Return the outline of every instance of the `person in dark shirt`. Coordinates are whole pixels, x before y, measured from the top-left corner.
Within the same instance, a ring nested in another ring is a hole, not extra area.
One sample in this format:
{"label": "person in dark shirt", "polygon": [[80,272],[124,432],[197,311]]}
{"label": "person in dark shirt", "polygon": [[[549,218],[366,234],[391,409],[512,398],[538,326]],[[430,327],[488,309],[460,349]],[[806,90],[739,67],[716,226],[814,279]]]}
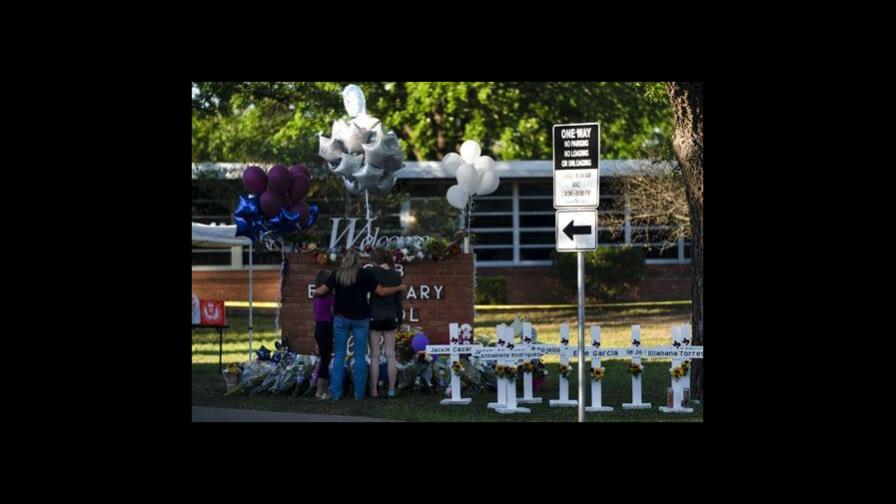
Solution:
{"label": "person in dark shirt", "polygon": [[315,291],[317,296],[324,296],[335,289],[334,318],[333,332],[334,336],[334,354],[330,385],[333,400],[341,399],[343,391],[343,377],[349,332],[353,334],[354,362],[354,394],[356,399],[364,399],[367,375],[366,354],[371,312],[368,297],[372,292],[384,296],[406,291],[406,285],[387,287],[380,285],[370,271],[361,267],[360,256],[356,250],[348,249],[341,259],[339,267],[330,276],[324,285],[318,286]]}
{"label": "person in dark shirt", "polygon": [[[377,387],[379,376],[379,369],[381,348],[383,348],[387,361],[388,387],[388,397],[395,397],[395,389],[397,374],[397,362],[395,352],[395,342],[397,329],[402,317],[402,301],[403,293],[399,292],[388,296],[371,295],[371,319],[369,343],[371,354],[371,366],[370,373],[371,395],[375,399],[378,395]],[[379,284],[388,287],[395,286],[402,283],[402,278],[400,273],[394,270],[394,261],[392,253],[384,249],[375,249],[371,255],[373,266],[369,269]]]}

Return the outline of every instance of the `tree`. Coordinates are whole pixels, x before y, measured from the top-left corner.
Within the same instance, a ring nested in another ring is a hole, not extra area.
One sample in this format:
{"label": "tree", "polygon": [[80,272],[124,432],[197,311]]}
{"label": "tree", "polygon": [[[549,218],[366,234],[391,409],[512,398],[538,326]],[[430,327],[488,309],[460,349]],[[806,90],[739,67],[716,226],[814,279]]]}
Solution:
{"label": "tree", "polygon": [[[693,247],[692,258],[692,292],[693,344],[703,345],[703,93],[703,82],[667,82],[666,89],[672,107],[674,118],[674,133],[672,139],[673,151],[680,165],[688,204]],[[691,395],[703,401],[703,367],[702,360],[694,362],[692,369],[695,387]]]}
{"label": "tree", "polygon": [[[446,153],[457,151],[464,140],[473,139],[480,143],[484,154],[499,159],[550,159],[552,155],[551,125],[558,123],[600,121],[602,126],[601,154],[603,159],[643,157],[645,145],[655,142],[667,146],[673,128],[668,100],[645,99],[641,88],[625,83],[568,82],[357,82],[367,96],[367,109],[400,137],[408,160],[440,160]],[[344,116],[341,91],[349,82],[193,82],[192,111],[192,162],[238,162],[266,164],[304,162],[313,172],[310,199],[327,203],[321,214],[361,214],[364,200],[347,196],[340,179],[331,175],[318,154],[317,132],[328,134],[334,120]],[[418,221],[424,226],[456,222],[456,211],[447,204],[421,210]],[[398,185],[389,195],[371,197],[373,212],[394,208],[407,197]]]}
{"label": "tree", "polygon": [[[439,160],[446,154],[457,150],[465,139],[475,139],[482,145],[483,154],[499,159],[551,159],[551,133],[552,124],[568,122],[600,121],[602,125],[602,157],[606,159],[642,157],[645,142],[659,135],[667,143],[673,131],[668,101],[646,100],[640,88],[624,83],[568,82],[356,82],[365,92],[369,111],[401,138],[408,160]],[[214,161],[263,162],[310,162],[317,157],[317,132],[329,133],[333,120],[344,114],[340,92],[348,82],[313,82],[243,83],[193,82],[193,162]]]}

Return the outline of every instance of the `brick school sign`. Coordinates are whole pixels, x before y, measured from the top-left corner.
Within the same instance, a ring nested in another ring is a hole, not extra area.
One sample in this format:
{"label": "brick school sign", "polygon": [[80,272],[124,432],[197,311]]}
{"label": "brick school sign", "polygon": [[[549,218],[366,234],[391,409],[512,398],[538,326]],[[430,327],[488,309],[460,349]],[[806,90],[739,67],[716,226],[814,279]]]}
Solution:
{"label": "brick school sign", "polygon": [[[474,260],[472,254],[455,254],[441,261],[425,259],[399,265],[403,271],[403,283],[410,286],[403,303],[406,322],[422,327],[432,344],[447,344],[449,340],[448,330],[451,322],[472,322],[474,314]],[[282,304],[280,323],[291,350],[306,354],[316,352],[312,298],[316,273],[322,268],[316,261],[315,255],[295,252],[287,255],[288,267],[283,277]]]}

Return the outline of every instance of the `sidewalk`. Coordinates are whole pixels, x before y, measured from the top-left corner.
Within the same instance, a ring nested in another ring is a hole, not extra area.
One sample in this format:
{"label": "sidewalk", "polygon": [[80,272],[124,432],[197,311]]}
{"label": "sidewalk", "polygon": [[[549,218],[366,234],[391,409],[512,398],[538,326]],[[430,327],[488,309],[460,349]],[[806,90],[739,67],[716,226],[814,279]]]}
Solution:
{"label": "sidewalk", "polygon": [[192,422],[199,422],[394,422],[398,420],[380,419],[376,418],[302,413],[267,411],[197,406],[192,406]]}

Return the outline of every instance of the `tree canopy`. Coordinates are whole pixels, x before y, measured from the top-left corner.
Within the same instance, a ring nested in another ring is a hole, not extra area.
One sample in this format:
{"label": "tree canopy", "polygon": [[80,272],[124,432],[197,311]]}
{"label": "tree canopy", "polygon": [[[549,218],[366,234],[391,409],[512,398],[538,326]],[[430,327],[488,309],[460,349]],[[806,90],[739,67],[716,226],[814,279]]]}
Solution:
{"label": "tree canopy", "polygon": [[[602,128],[601,156],[606,159],[641,158],[658,155],[667,159],[672,131],[672,114],[668,100],[656,92],[657,84],[577,82],[356,82],[366,94],[368,113],[382,120],[386,129],[393,129],[401,140],[408,160],[439,160],[447,153],[457,151],[463,140],[472,139],[480,143],[484,154],[499,159],[551,159],[551,128],[552,124],[600,121]],[[328,134],[334,120],[345,115],[340,91],[350,82],[194,82],[192,105],[192,161],[283,163],[301,162],[322,167],[322,161],[317,156],[317,132]]]}

